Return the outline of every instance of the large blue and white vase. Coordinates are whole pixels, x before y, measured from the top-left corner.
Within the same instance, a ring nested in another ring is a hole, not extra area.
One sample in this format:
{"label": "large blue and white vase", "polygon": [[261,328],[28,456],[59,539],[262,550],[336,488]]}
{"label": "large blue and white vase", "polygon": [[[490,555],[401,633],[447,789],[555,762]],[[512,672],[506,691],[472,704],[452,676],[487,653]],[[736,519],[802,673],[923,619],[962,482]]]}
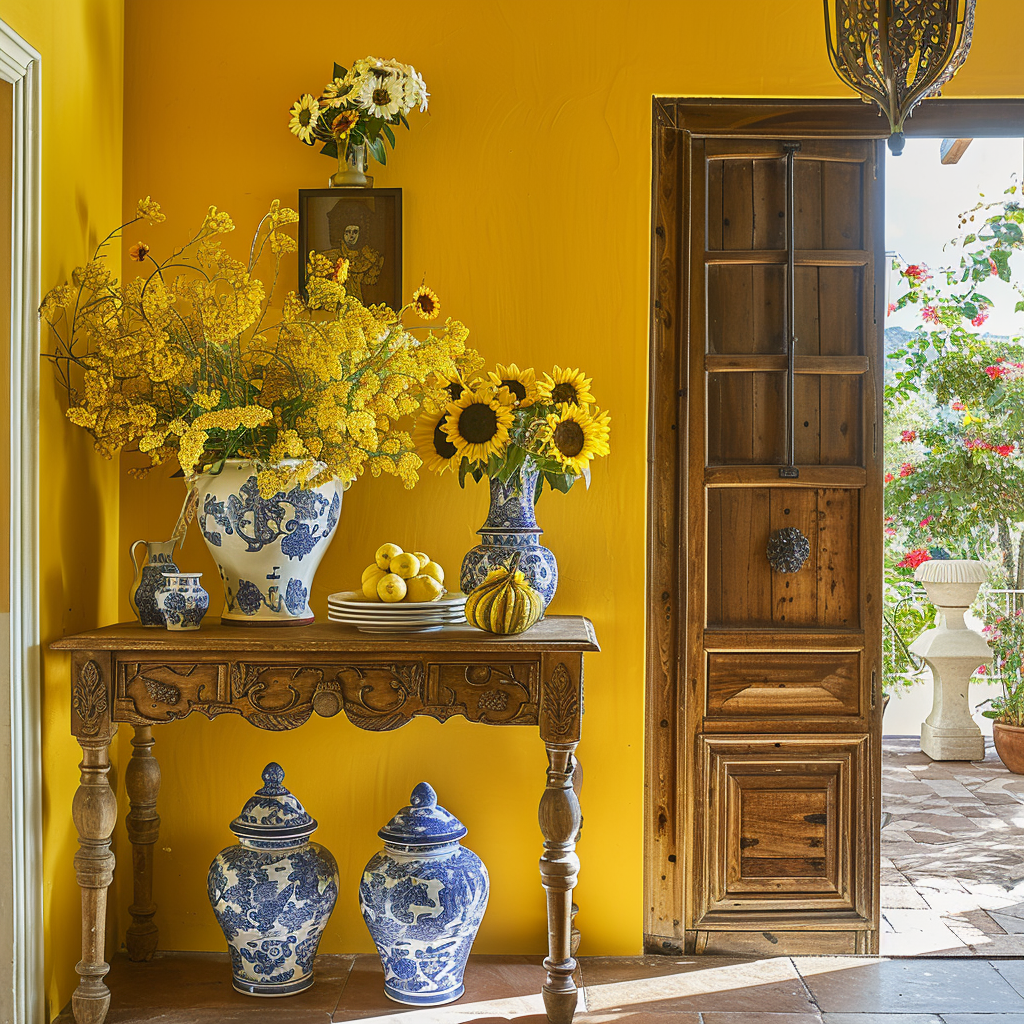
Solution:
{"label": "large blue and white vase", "polygon": [[546,607],[551,601],[557,588],[558,570],[555,555],[540,543],[541,530],[537,524],[535,512],[535,492],[539,471],[532,465],[525,465],[504,484],[496,478],[490,478],[490,506],[486,521],[478,532],[482,540],[465,555],[461,566],[460,585],[462,592],[468,594],[483,582],[493,568],[507,568],[514,551],[522,552],[518,567],[531,586],[542,595]]}
{"label": "large blue and white vase", "polygon": [[384,967],[384,994],[395,1002],[416,1006],[435,1006],[451,1002],[463,996],[463,973],[488,902],[489,878],[481,859],[459,843],[468,830],[454,815],[438,805],[435,791],[424,781],[414,788],[409,805],[397,813],[378,833],[386,845],[366,865],[359,888],[359,905]]}
{"label": "large blue and white vase", "polygon": [[[335,533],[341,512],[342,486],[335,478],[305,490],[296,479],[268,499],[259,494],[255,462],[229,458],[217,474],[202,474],[197,481],[197,516],[200,529],[217,566],[224,587],[225,607],[221,617],[222,623],[256,625],[305,625],[315,619],[308,602],[315,572]],[[300,464],[294,460],[280,464],[288,469]]]}
{"label": "large blue and white vase", "polygon": [[338,870],[334,857],[323,847],[309,841],[318,824],[283,784],[284,770],[272,761],[263,771],[264,786],[248,801],[230,827],[240,842],[221,851],[213,861],[208,875],[208,894],[215,916],[226,938],[232,963],[233,987],[243,994],[268,997],[294,995],[314,984],[313,963],[321,937],[336,902],[338,890]]}

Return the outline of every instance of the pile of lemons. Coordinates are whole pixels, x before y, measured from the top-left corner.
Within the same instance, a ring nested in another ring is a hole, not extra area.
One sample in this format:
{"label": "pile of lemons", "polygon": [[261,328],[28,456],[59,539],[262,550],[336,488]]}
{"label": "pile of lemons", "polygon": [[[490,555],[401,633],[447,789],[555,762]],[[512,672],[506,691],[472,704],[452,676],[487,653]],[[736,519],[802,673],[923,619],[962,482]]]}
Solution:
{"label": "pile of lemons", "polygon": [[437,600],[445,593],[443,568],[422,552],[405,552],[397,544],[387,543],[377,549],[374,562],[367,566],[362,575],[362,591],[366,599],[391,603],[407,600],[411,602],[429,602]]}

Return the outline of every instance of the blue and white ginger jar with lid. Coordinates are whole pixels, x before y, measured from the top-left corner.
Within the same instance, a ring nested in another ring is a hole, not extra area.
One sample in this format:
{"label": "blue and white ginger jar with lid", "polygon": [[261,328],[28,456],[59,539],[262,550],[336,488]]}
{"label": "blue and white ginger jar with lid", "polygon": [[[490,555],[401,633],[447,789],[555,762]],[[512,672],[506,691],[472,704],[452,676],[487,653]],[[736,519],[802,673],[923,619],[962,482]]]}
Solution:
{"label": "blue and white ginger jar with lid", "polygon": [[435,1006],[458,1000],[464,993],[463,977],[469,954],[487,906],[489,891],[488,873],[479,857],[459,843],[468,830],[457,818],[438,804],[435,791],[423,781],[413,790],[410,805],[401,810],[378,833],[386,845],[366,864],[358,892],[362,914],[382,960],[385,977],[385,994],[396,1002],[416,1006]]}
{"label": "blue and white ginger jar with lid", "polygon": [[334,857],[323,847],[308,840],[318,824],[283,784],[284,770],[272,761],[263,771],[264,786],[249,799],[230,827],[240,843],[225,849],[213,860],[208,877],[208,892],[213,911],[227,939],[232,962],[233,987],[241,993],[257,996],[285,996],[299,993],[314,983],[313,964],[322,934],[337,899],[338,871]]}

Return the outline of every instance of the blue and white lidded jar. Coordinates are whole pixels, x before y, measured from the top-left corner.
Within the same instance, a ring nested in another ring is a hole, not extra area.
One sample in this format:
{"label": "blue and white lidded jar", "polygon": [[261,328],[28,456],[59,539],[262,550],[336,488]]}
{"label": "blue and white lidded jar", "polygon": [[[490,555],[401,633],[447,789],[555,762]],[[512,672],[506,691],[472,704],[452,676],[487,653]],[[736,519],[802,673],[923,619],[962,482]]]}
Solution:
{"label": "blue and white lidded jar", "polygon": [[464,993],[463,977],[468,957],[486,909],[489,892],[488,874],[480,858],[460,844],[468,829],[445,808],[438,806],[436,792],[423,781],[413,790],[410,805],[402,809],[378,833],[386,847],[372,857],[364,870],[359,889],[360,908],[384,966],[386,996],[396,1002],[416,1006],[435,1006],[458,1000]]}
{"label": "blue and white lidded jar", "polygon": [[208,894],[215,916],[226,937],[231,957],[234,989],[244,994],[270,997],[294,995],[314,984],[313,965],[321,936],[336,902],[339,878],[335,858],[323,847],[308,840],[318,824],[283,784],[284,770],[272,761],[263,771],[264,786],[249,799],[230,827],[240,843],[225,849],[213,860],[208,877]]}
{"label": "blue and white lidded jar", "polygon": [[202,573],[162,572],[163,582],[154,596],[168,630],[199,630],[201,622],[209,607],[209,596],[200,583]]}

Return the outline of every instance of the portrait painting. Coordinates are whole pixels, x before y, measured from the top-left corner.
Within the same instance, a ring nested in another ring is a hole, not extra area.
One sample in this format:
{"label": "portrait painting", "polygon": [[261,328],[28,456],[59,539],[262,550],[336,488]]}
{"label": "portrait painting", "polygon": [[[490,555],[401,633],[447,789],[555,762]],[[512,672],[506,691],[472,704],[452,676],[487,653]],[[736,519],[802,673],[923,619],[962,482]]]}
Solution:
{"label": "portrait painting", "polygon": [[299,217],[298,238],[300,255],[299,276],[300,292],[305,295],[306,260],[312,250],[334,260],[347,259],[349,263],[346,289],[365,305],[384,303],[397,310],[403,305],[401,252],[402,232],[401,189],[345,188],[299,190]]}

